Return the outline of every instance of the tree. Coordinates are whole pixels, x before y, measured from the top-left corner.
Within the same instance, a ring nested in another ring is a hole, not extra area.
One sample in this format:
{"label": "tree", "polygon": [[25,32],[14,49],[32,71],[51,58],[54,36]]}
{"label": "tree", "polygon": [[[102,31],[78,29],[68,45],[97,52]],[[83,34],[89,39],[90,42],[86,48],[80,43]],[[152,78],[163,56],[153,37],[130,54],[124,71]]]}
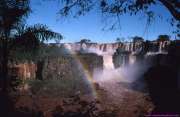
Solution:
{"label": "tree", "polygon": [[116,38],[116,42],[121,42],[121,40],[118,36],[118,38]]}
{"label": "tree", "polygon": [[81,39],[80,42],[77,43],[80,43],[82,45],[83,43],[87,44],[85,43],[90,43],[92,41],[88,39]]}
{"label": "tree", "polygon": [[143,42],[144,40],[142,37],[136,36],[134,38],[133,36],[133,41],[134,43],[139,42]]}
{"label": "tree", "polygon": [[1,75],[0,73],[3,82],[2,85],[2,90],[6,92],[8,88],[10,80],[10,77],[8,77],[8,61],[10,58],[11,52],[14,50],[21,50],[26,51],[28,52],[32,50],[36,50],[38,46],[46,40],[57,38],[55,39],[62,39],[62,35],[58,33],[51,31],[46,25],[38,24],[37,24],[33,26],[27,26],[25,22],[25,20],[31,11],[29,3],[29,0],[0,0],[0,49],[1,55],[0,59],[2,64],[1,65]]}
{"label": "tree", "polygon": [[121,37],[122,38],[118,37],[117,36],[116,41],[117,43],[121,43],[125,41],[125,38]]}
{"label": "tree", "polygon": [[159,35],[157,41],[169,41],[170,40],[170,36],[168,35]]}
{"label": "tree", "polygon": [[178,0],[61,0],[63,5],[62,6],[64,7],[61,7],[59,12],[61,15],[67,17],[65,16],[71,15],[75,16],[75,17],[83,15],[88,12],[94,8],[95,10],[95,7],[99,9],[99,10],[96,11],[101,11],[102,14],[107,18],[117,18],[117,20],[113,23],[112,27],[114,27],[120,19],[120,15],[126,14],[135,15],[139,13],[144,14],[147,16],[147,23],[148,25],[153,21],[155,17],[157,17],[155,9],[151,9],[151,6],[155,5],[157,6],[159,5],[164,7],[169,11],[172,16],[171,20],[169,20],[171,25],[175,25],[175,26],[177,29],[177,31],[174,31],[178,34],[179,33],[180,23],[180,10],[179,12],[180,5],[180,1]]}

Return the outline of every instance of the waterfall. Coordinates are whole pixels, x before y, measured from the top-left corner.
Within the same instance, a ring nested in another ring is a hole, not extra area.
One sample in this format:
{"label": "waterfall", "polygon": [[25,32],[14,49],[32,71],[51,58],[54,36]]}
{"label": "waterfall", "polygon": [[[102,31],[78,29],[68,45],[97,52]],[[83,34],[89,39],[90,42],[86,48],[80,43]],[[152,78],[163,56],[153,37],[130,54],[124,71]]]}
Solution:
{"label": "waterfall", "polygon": [[136,57],[135,56],[131,54],[129,57],[129,64],[134,64],[136,61]]}
{"label": "waterfall", "polygon": [[163,42],[160,42],[159,45],[159,53],[163,52],[162,51]]}
{"label": "waterfall", "polygon": [[[165,52],[167,47],[170,43],[171,42],[153,42],[155,41],[149,43],[151,44],[147,47],[151,48],[147,50],[148,52],[144,51],[146,46],[142,43],[134,43],[130,42],[122,43],[106,43],[102,44],[94,43],[86,43],[82,44],[78,43],[68,44],[64,44],[67,48],[73,50],[71,51],[76,51],[81,52],[81,50],[85,53],[94,53],[99,55],[103,57],[103,69],[96,69],[96,67],[93,71],[93,80],[103,87],[111,91],[117,90],[117,88],[112,88],[115,86],[119,85],[120,81],[122,83],[127,83],[128,85],[132,85],[130,84],[138,81],[138,85],[139,89],[143,88],[144,84],[140,81],[142,77],[146,71],[151,65],[151,56],[155,55],[160,53],[161,54]],[[144,54],[145,58],[140,56]],[[147,53],[142,53],[145,52]],[[132,86],[134,85],[133,83]]]}
{"label": "waterfall", "polygon": [[113,58],[112,60],[112,55],[106,54],[104,54],[103,57],[103,61],[104,69],[114,69]]}

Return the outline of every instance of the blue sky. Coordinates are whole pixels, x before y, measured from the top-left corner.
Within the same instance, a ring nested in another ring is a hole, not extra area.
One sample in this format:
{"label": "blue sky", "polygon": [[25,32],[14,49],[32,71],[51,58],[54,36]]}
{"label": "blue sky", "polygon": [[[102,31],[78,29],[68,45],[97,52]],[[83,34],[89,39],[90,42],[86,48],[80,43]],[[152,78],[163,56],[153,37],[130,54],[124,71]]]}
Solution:
{"label": "blue sky", "polygon": [[[170,37],[174,37],[172,34],[172,28],[169,23],[165,22],[165,18],[162,20],[160,18],[153,22],[146,32],[145,33],[145,28],[146,20],[142,19],[140,21],[140,16],[132,16],[124,15],[120,17],[121,30],[119,27],[117,30],[112,30],[114,31],[107,30],[103,31],[102,29],[105,25],[105,23],[102,23],[102,18],[100,14],[99,14],[94,10],[84,16],[82,16],[78,18],[71,18],[61,19],[60,15],[56,14],[59,9],[60,4],[57,3],[50,0],[45,2],[43,2],[39,0],[31,0],[32,13],[30,15],[27,20],[27,23],[31,25],[38,23],[45,24],[51,29],[56,32],[57,32],[61,33],[64,37],[65,38],[61,41],[64,42],[76,42],[83,38],[87,38],[95,42],[103,43],[106,42],[110,43],[111,42],[115,42],[116,37],[124,37],[126,38],[138,35],[136,36],[141,36],[148,40],[156,39],[158,35],[163,34],[167,34],[172,36]],[[161,7],[153,7],[158,13],[162,14],[166,18],[171,16],[170,15],[169,13],[165,8]]]}

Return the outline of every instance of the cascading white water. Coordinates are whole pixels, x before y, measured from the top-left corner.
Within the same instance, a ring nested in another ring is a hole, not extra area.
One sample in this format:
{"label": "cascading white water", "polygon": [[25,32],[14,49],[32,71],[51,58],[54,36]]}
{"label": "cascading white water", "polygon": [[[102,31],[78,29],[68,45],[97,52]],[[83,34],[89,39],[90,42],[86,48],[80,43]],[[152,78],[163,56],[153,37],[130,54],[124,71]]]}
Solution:
{"label": "cascading white water", "polygon": [[[136,60],[136,56],[132,54],[127,53],[120,55],[119,60],[124,64],[119,68],[117,68],[115,69],[113,61],[113,55],[116,51],[116,49],[120,46],[117,44],[115,45],[111,44],[107,45],[103,44],[91,44],[87,45],[83,44],[67,44],[69,45],[65,45],[72,51],[80,51],[80,48],[83,49],[83,52],[91,53],[95,53],[102,56],[103,58],[103,69],[94,69],[93,73],[93,77],[94,81],[98,83],[99,85],[105,89],[106,89],[111,92],[117,90],[117,87],[119,87],[119,83],[121,82],[130,84],[135,81],[143,74],[147,67],[145,63],[137,63]],[[124,48],[127,52],[133,50],[133,48],[132,43],[127,43],[121,48]]]}
{"label": "cascading white water", "polygon": [[113,62],[112,55],[104,54],[103,57],[103,65],[104,69],[114,69],[114,66]]}
{"label": "cascading white water", "polygon": [[159,45],[159,53],[161,53],[162,52],[162,48],[163,42],[160,42]]}
{"label": "cascading white water", "polygon": [[129,64],[134,64],[136,61],[136,57],[135,56],[131,54],[129,57]]}

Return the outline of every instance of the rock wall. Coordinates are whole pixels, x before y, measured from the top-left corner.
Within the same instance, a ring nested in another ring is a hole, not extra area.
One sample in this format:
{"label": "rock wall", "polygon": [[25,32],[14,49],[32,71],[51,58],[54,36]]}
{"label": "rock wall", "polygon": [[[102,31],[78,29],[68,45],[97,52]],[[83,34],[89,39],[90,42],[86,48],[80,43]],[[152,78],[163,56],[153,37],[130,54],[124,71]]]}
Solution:
{"label": "rock wall", "polygon": [[67,78],[78,77],[78,75],[82,75],[81,72],[83,73],[85,69],[86,70],[92,75],[94,70],[97,69],[102,69],[103,67],[103,62],[102,57],[95,54],[92,54],[89,53],[85,54],[78,54],[73,56],[67,55],[69,56],[63,56],[56,58],[50,58],[44,61],[43,72],[42,71],[43,79],[50,79]]}
{"label": "rock wall", "polygon": [[169,47],[168,52],[169,53],[165,55],[161,54],[151,55],[151,58],[150,58],[153,64],[153,66],[145,73],[144,78],[147,84],[148,89],[152,100],[155,105],[155,109],[154,112],[180,112],[180,99],[179,101],[180,95],[180,71],[180,41],[174,41]]}
{"label": "rock wall", "polygon": [[148,41],[144,42],[143,41],[139,42],[134,42],[132,47],[132,43],[128,48],[130,47],[131,49],[126,49],[122,47],[118,47],[116,50],[116,51],[113,55],[113,62],[115,67],[117,68],[121,66],[130,64],[136,61],[141,61],[148,57],[151,58],[153,58],[154,55],[161,54],[167,54],[169,46],[172,43],[169,41],[165,41],[161,42],[155,41]]}
{"label": "rock wall", "polygon": [[[75,66],[77,66],[77,61],[78,59],[84,68],[82,69],[87,69],[90,73],[92,76],[94,69],[103,69],[103,56],[104,54],[113,55],[113,61],[115,68],[119,67],[122,65],[128,64],[134,61],[139,60],[143,56],[149,52],[166,52],[170,43],[169,41],[160,42],[154,41],[148,41],[144,42],[137,42],[115,43],[111,43],[107,44],[107,43],[102,44],[92,43],[73,43],[75,44],[69,43],[57,45],[55,44],[57,46],[65,47],[70,52],[71,52],[69,55],[65,54],[61,56],[55,57],[49,57],[43,60],[38,61],[35,63],[25,63],[15,64],[13,70],[11,70],[16,72],[20,78],[28,79],[29,78],[48,79],[61,78],[68,77],[72,77],[74,72],[76,72],[71,69]],[[97,54],[92,54],[92,53],[96,53]]]}
{"label": "rock wall", "polygon": [[[168,46],[171,42],[169,41],[136,41],[132,42],[116,43],[63,43],[59,45],[58,45],[54,43],[53,45],[62,46],[72,51],[78,51],[83,50],[87,52],[95,50],[98,51],[112,53],[116,52],[116,49],[119,48],[123,49],[125,51],[132,52],[136,52],[136,53],[142,50],[152,52],[162,51],[166,51]],[[51,43],[50,45],[52,45]]]}
{"label": "rock wall", "polygon": [[98,70],[96,69],[101,70],[103,69],[103,57],[101,56],[96,55],[98,54],[91,53],[87,53],[85,54],[79,54],[77,55],[79,59],[85,70],[88,70],[91,76],[93,75],[94,71],[94,70]]}
{"label": "rock wall", "polygon": [[72,55],[68,54],[57,57],[49,57],[45,59],[37,61],[36,63],[32,62],[19,63],[15,64],[13,62],[10,66],[9,74],[12,76],[14,76],[24,80],[29,79],[34,79],[36,78],[41,80],[46,79],[58,79],[65,78],[82,77],[83,75],[84,70],[86,70],[88,71],[90,75],[92,75],[94,70],[97,69],[103,69],[103,61],[102,56],[99,56],[95,54],[86,53],[88,54],[82,54]]}
{"label": "rock wall", "polygon": [[23,63],[12,64],[8,67],[10,67],[9,70],[9,75],[15,77],[17,77],[24,80],[29,79],[35,79],[36,77],[36,73],[37,67],[35,63],[31,62],[27,62]]}
{"label": "rock wall", "polygon": [[70,56],[60,56],[62,57],[51,58],[45,59],[43,62],[42,72],[41,75],[42,73],[42,78],[45,79],[56,79],[67,78],[71,78],[73,77],[79,75],[75,73],[79,73],[79,69],[77,64],[74,58]]}

